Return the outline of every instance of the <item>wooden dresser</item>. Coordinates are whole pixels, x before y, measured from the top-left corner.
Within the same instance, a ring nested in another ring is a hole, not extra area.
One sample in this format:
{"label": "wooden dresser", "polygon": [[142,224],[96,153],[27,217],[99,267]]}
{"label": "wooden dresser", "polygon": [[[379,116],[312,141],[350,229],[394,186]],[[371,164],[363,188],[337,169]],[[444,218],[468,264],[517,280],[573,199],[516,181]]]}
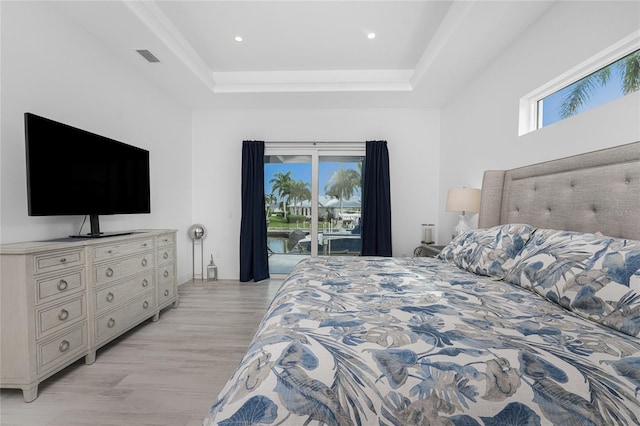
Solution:
{"label": "wooden dresser", "polygon": [[176,275],[176,230],[140,230],[128,235],[95,239],[66,239],[0,245],[0,388],[22,388],[25,401],[30,402],[36,398],[39,383],[82,357],[89,365],[95,361],[97,349],[133,327],[150,318],[157,322],[161,310],[170,305],[176,306],[178,302]]}

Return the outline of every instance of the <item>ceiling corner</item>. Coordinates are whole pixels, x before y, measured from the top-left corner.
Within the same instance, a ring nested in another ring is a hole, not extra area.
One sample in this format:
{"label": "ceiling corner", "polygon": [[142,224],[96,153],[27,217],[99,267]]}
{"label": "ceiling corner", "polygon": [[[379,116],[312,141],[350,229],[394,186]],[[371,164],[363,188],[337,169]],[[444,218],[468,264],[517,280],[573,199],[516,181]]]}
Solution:
{"label": "ceiling corner", "polygon": [[192,47],[157,5],[155,1],[131,1],[123,0],[123,2],[132,13],[189,69],[209,90],[214,91],[216,84],[211,71],[204,61]]}
{"label": "ceiling corner", "polygon": [[464,0],[466,1],[455,0],[433,36],[419,60],[410,79],[411,86],[415,88],[420,82],[429,69],[436,61],[450,39],[469,12],[476,0]]}

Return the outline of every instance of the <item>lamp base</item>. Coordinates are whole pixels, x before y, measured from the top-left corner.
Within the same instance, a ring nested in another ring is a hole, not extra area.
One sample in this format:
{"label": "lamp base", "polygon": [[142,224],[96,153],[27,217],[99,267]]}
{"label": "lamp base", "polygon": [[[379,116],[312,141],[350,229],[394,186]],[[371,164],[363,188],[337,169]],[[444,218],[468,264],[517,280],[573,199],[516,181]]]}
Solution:
{"label": "lamp base", "polygon": [[463,233],[471,229],[467,222],[466,216],[464,213],[459,215],[459,222],[454,228],[452,232],[452,239],[454,239]]}

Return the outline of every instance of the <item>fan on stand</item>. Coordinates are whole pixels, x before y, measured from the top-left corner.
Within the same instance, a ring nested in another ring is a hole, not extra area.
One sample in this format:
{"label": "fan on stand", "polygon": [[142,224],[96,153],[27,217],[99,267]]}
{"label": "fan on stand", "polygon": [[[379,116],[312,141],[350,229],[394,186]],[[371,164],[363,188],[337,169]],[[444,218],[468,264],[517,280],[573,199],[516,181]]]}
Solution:
{"label": "fan on stand", "polygon": [[203,245],[203,239],[207,236],[207,231],[203,224],[192,224],[188,230],[188,234],[192,241],[192,250],[193,266],[192,270],[193,272],[192,281],[196,280],[196,275],[195,271],[196,267],[195,263],[196,255],[195,257],[196,248],[197,244],[200,248],[200,253],[201,261],[200,265],[201,269],[201,274],[200,272],[199,277],[202,281],[204,278],[204,268]]}

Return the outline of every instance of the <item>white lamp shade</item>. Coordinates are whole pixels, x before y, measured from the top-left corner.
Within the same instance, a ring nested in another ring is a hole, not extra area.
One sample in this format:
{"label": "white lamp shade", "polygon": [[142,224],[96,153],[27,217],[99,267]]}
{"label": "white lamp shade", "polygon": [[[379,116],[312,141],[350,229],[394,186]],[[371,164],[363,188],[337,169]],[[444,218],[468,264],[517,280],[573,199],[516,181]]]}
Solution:
{"label": "white lamp shade", "polygon": [[478,213],[480,209],[480,202],[481,190],[473,188],[455,188],[449,189],[446,202],[445,211],[456,212]]}

